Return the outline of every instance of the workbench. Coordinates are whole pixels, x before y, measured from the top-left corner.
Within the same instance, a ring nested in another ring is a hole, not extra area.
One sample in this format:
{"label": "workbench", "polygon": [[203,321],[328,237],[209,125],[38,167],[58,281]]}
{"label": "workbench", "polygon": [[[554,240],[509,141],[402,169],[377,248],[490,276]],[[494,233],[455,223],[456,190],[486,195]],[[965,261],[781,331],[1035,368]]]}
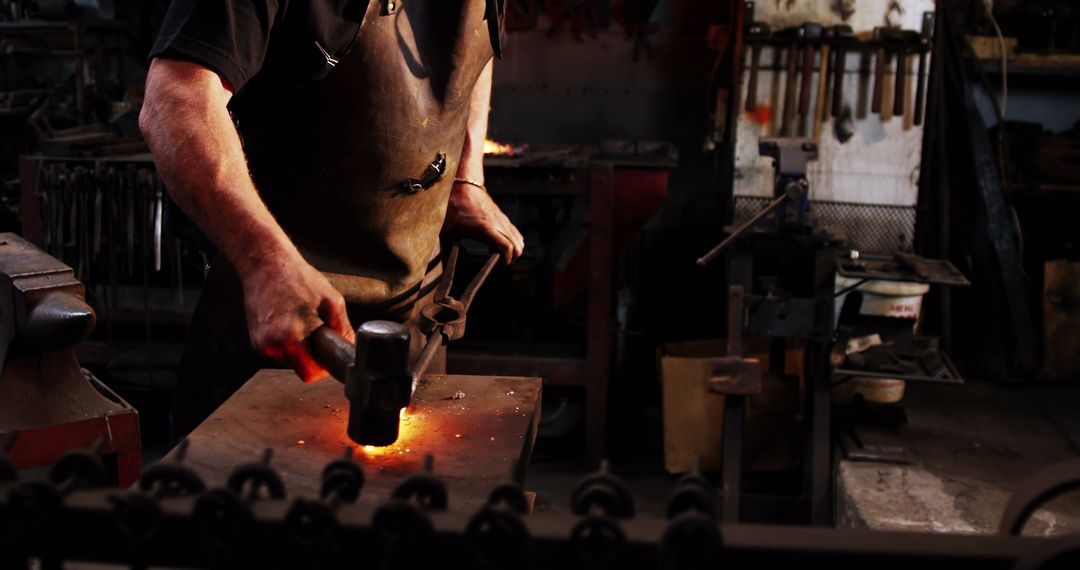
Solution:
{"label": "workbench", "polygon": [[[419,381],[411,403],[401,419],[401,434],[395,445],[379,448],[357,446],[345,435],[349,406],[341,384],[331,379],[304,385],[291,370],[263,370],[258,373],[188,436],[190,445],[182,461],[201,476],[208,486],[223,486],[231,471],[240,464],[260,462],[266,448],[274,449],[270,464],[281,476],[289,496],[318,497],[324,465],[351,450],[364,472],[366,481],[358,502],[372,504],[383,502],[406,476],[421,470],[425,454],[434,455],[434,474],[446,482],[449,492],[449,508],[473,510],[484,503],[492,487],[509,481],[516,471],[520,477],[530,458],[540,414],[541,382],[540,378],[448,375],[427,375]],[[175,448],[164,459],[175,460],[179,448]]]}

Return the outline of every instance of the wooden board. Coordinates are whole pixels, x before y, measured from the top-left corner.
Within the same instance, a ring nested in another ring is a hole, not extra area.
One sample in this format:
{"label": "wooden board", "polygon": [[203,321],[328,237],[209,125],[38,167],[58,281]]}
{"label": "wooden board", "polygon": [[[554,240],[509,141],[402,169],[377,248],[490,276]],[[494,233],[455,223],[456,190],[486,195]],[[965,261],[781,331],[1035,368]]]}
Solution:
{"label": "wooden board", "polygon": [[[540,413],[541,380],[537,378],[444,375],[428,375],[421,380],[401,424],[401,435],[394,445],[382,448],[366,448],[353,444],[345,433],[349,407],[341,384],[330,379],[306,386],[289,370],[264,370],[258,373],[189,436],[190,446],[185,460],[212,486],[221,486],[236,465],[258,461],[267,446],[275,449],[271,464],[282,476],[288,495],[317,497],[323,468],[329,461],[342,457],[345,448],[353,448],[367,479],[359,502],[373,504],[385,500],[401,479],[421,469],[425,453],[435,457],[434,470],[448,485],[451,508],[473,509],[483,503],[493,486],[509,481],[515,464],[529,461]],[[465,398],[452,399],[459,390]],[[175,449],[165,458],[172,459]]]}

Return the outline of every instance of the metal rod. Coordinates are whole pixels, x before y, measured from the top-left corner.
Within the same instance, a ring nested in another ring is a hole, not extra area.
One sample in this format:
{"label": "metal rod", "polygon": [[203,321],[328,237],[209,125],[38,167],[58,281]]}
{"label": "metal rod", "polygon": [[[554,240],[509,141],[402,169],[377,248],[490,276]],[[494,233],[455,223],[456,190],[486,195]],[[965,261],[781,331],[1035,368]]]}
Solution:
{"label": "metal rod", "polygon": [[483,284],[492,271],[500,256],[497,254],[492,254],[488,259],[485,264],[466,288],[460,300],[466,312],[468,310],[478,290]]}
{"label": "metal rod", "polygon": [[425,346],[417,357],[412,367],[413,374],[414,378],[418,378],[424,375],[434,356],[438,349],[446,342],[442,332],[444,328],[440,325],[435,328],[428,336]]}
{"label": "metal rod", "polygon": [[789,199],[788,195],[784,194],[776,198],[765,208],[756,214],[749,220],[741,225],[719,244],[703,256],[698,259],[696,263],[699,267],[703,267],[707,265],[721,253],[731,244],[759,222],[766,217],[778,209],[783,203]]}
{"label": "metal rod", "polygon": [[449,295],[456,269],[457,262],[459,254],[459,248],[458,244],[454,244],[451,250],[441,278],[434,295],[434,299],[437,301],[446,299]]}

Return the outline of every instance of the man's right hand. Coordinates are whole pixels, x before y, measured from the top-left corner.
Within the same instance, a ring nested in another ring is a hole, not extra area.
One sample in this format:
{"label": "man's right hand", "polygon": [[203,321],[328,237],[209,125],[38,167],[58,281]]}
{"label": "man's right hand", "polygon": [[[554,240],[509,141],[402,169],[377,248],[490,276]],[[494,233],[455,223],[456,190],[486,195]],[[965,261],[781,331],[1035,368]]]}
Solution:
{"label": "man's right hand", "polygon": [[304,382],[313,382],[326,377],[329,373],[313,359],[307,339],[312,332],[324,324],[351,342],[355,342],[355,334],[347,316],[344,299],[322,274],[304,261],[292,260],[263,262],[241,272],[248,329],[253,346],[261,353],[284,363],[295,370]]}

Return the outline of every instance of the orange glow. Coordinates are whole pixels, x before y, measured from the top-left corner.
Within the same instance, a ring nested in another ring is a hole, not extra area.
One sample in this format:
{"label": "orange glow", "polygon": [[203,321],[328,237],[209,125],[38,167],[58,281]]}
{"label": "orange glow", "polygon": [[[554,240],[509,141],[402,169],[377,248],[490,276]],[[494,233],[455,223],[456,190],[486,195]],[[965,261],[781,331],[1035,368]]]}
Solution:
{"label": "orange glow", "polygon": [[484,155],[490,155],[514,157],[522,155],[527,151],[528,145],[515,146],[508,144],[503,144],[489,139],[485,139],[483,149]]}
{"label": "orange glow", "polygon": [[413,445],[419,443],[419,436],[423,431],[422,427],[425,419],[423,414],[414,411],[410,411],[406,408],[402,408],[399,415],[399,435],[397,440],[391,445],[379,447],[369,445],[357,447],[356,452],[369,458],[381,458],[411,455]]}

